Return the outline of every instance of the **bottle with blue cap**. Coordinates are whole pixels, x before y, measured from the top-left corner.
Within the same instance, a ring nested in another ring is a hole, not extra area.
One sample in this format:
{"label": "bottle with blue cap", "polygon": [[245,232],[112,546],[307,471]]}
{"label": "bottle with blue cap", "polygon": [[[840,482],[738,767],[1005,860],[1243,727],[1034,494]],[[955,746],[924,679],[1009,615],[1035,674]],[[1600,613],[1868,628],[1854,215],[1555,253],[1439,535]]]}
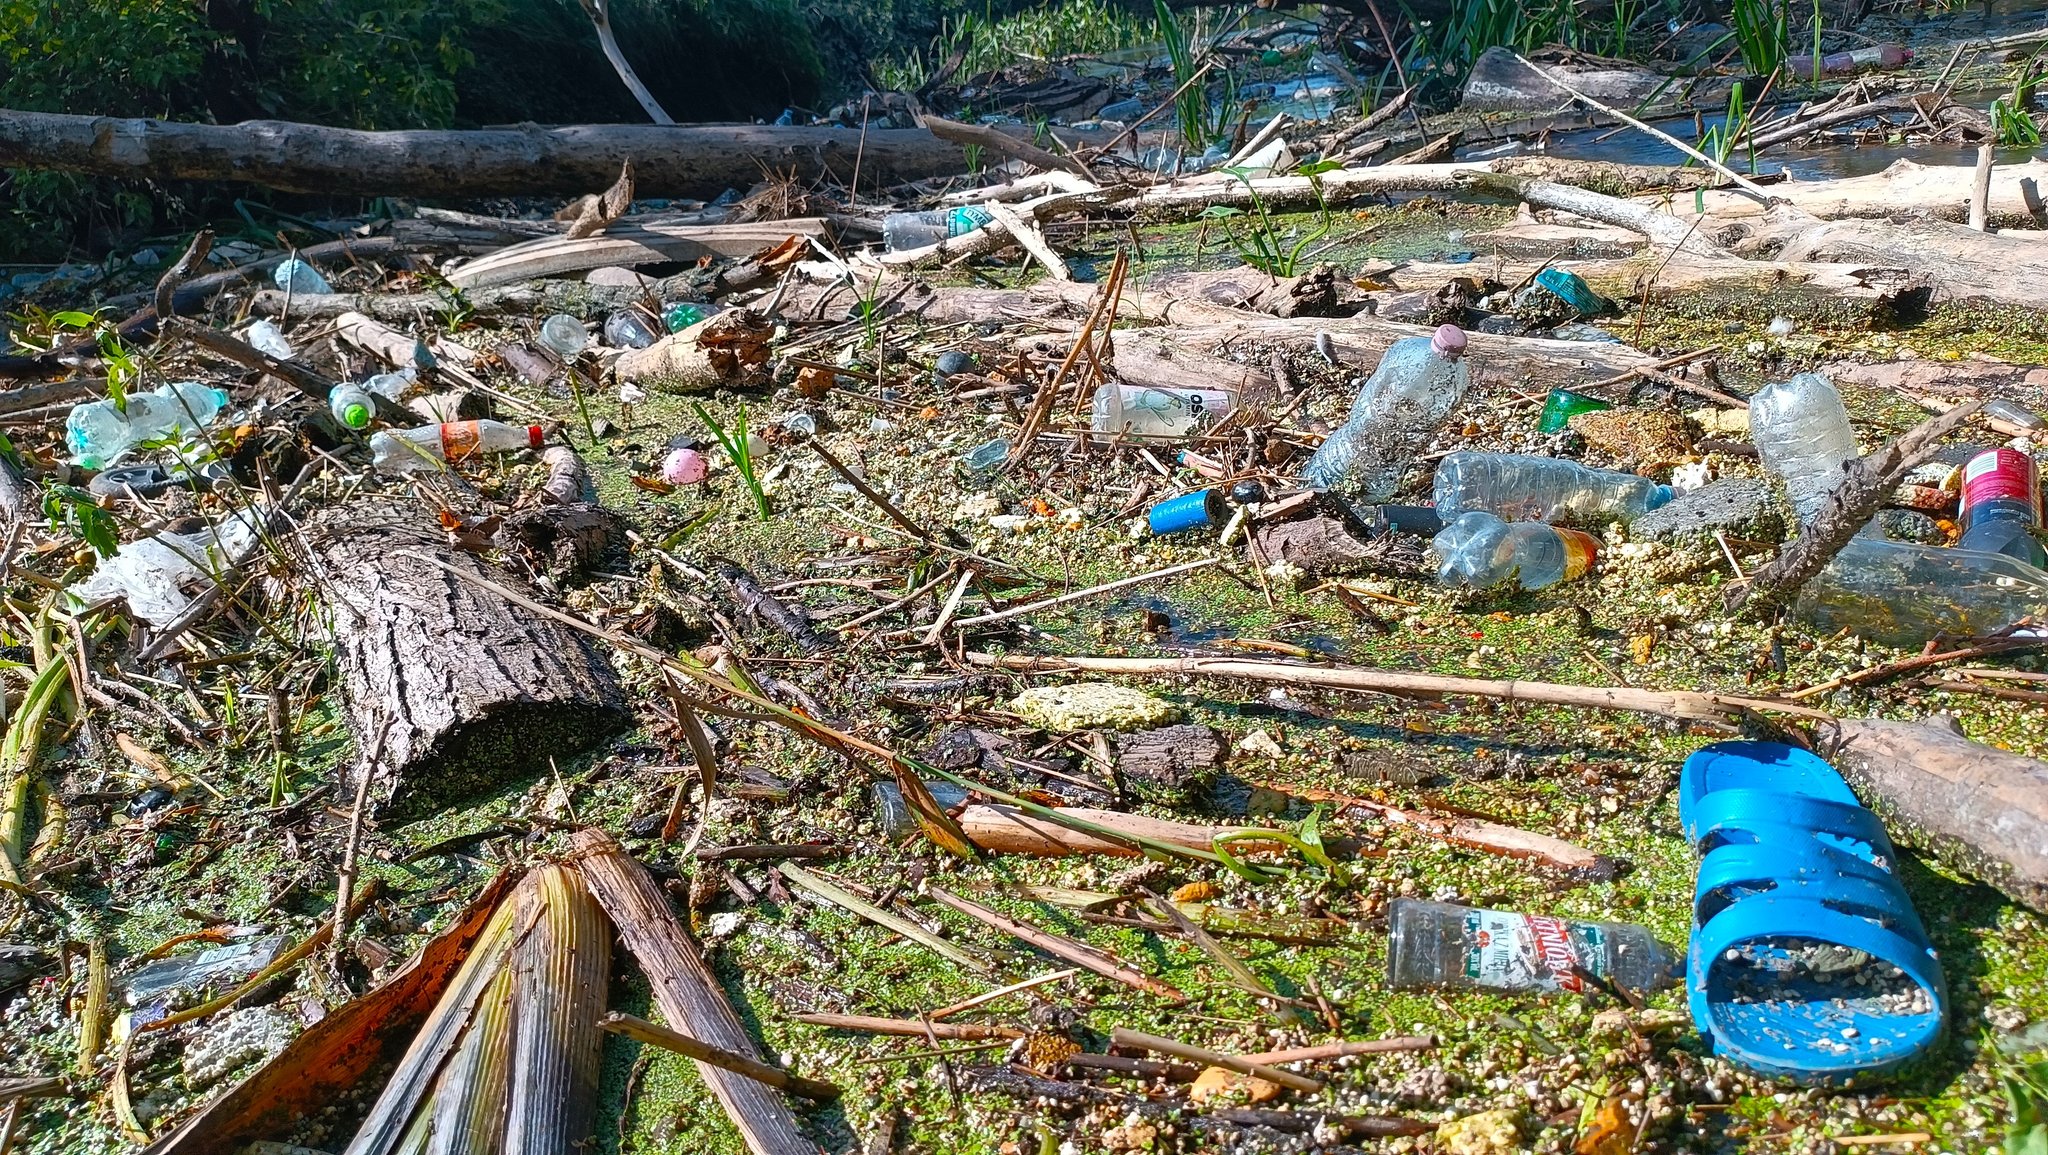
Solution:
{"label": "bottle with blue cap", "polygon": [[1446,523],[1471,510],[1490,513],[1507,520],[1631,521],[1668,503],[1675,496],[1672,488],[1631,473],[1591,468],[1569,460],[1531,455],[1457,451],[1446,456],[1438,466],[1432,486],[1437,513]]}
{"label": "bottle with blue cap", "polygon": [[227,393],[193,381],[166,384],[148,392],[128,394],[124,410],[108,399],[74,406],[67,419],[67,442],[76,463],[90,469],[101,469],[118,461],[141,443],[160,441],[201,429],[210,424],[228,402]]}

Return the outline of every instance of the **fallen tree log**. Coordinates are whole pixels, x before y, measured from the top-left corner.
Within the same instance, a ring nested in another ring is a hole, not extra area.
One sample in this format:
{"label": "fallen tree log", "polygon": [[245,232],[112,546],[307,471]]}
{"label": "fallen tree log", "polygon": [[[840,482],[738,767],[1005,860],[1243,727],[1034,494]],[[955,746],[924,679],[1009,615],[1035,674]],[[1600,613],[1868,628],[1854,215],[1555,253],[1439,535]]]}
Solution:
{"label": "fallen tree log", "polygon": [[638,196],[713,198],[729,188],[745,189],[770,176],[850,182],[857,164],[870,187],[967,172],[964,149],[921,130],[735,125],[575,125],[548,128],[534,125],[476,130],[362,131],[280,121],[248,121],[228,126],[0,109],[0,167],[77,172],[130,179],[243,182],[288,191],[347,196],[494,197],[513,195],[578,195],[611,185],[628,159],[634,164]]}
{"label": "fallen tree log", "polygon": [[2039,310],[2048,299],[2048,232],[1987,233],[1943,221],[1922,220],[1896,224],[1880,220],[1850,219],[1769,228],[1752,238],[1752,243],[1777,246],[1775,256],[1787,261],[1866,265],[1903,270],[1935,288],[1941,296],[1959,300],[1979,300]]}
{"label": "fallen tree log", "polygon": [[338,662],[348,723],[364,748],[383,731],[385,773],[367,784],[376,814],[405,816],[467,799],[575,754],[632,724],[613,670],[582,637],[554,622],[450,577],[442,565],[482,577],[487,567],[475,555],[448,547],[444,529],[423,508],[400,501],[364,500],[338,507],[314,524],[311,547]]}
{"label": "fallen tree log", "polygon": [[799,218],[756,223],[681,225],[652,222],[636,225],[621,225],[601,234],[580,238],[550,236],[523,242],[462,264],[449,272],[447,281],[459,290],[478,289],[542,277],[584,272],[602,267],[695,262],[704,257],[744,258],[787,241],[793,236],[826,237],[830,232],[823,218]]}
{"label": "fallen tree log", "polygon": [[[1876,174],[1820,181],[1787,180],[1769,187],[1773,196],[1814,217],[1831,220],[1853,217],[1886,218],[1920,213],[1943,221],[1960,222],[1967,220],[1972,183],[1970,166],[1926,165],[1902,158]],[[2041,189],[2048,184],[2048,161],[2034,160],[1994,168],[1989,201],[1990,225],[2000,228],[2048,228],[2048,205],[2044,205]],[[1704,229],[1763,216],[1767,209],[1739,192],[1710,190],[1669,199],[1664,211],[1689,224],[1697,214],[1710,218]]]}
{"label": "fallen tree log", "polygon": [[1877,719],[1844,719],[1839,723],[1827,753],[1868,806],[1945,864],[1982,880],[2036,911],[2048,912],[2048,763],[1973,742],[1938,722],[1909,723]]}

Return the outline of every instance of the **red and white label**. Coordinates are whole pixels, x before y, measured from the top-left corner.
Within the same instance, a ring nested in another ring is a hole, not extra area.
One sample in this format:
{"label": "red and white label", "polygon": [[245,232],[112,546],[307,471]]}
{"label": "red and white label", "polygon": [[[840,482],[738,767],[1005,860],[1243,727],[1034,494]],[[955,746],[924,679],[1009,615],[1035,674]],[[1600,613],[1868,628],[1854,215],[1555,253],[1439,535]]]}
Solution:
{"label": "red and white label", "polygon": [[1571,941],[1568,924],[1564,920],[1542,916],[1529,916],[1528,921],[1539,965],[1554,978],[1559,988],[1573,992],[1583,991],[1585,984],[1577,971],[1578,963]]}
{"label": "red and white label", "polygon": [[1964,510],[1995,500],[2011,500],[2025,503],[2034,509],[2037,521],[2041,515],[2041,503],[2037,467],[2027,454],[2008,447],[1979,454],[1968,462],[1963,471],[1962,506]]}
{"label": "red and white label", "polygon": [[474,420],[460,422],[444,423],[439,430],[444,460],[452,463],[464,460],[477,449],[481,436],[479,423]]}

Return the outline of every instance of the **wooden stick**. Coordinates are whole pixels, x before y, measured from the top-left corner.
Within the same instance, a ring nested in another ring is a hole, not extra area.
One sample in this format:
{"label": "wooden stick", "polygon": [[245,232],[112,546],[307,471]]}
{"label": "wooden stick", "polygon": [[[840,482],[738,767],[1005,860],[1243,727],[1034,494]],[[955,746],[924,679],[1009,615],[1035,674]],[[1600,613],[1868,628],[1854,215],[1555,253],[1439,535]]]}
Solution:
{"label": "wooden stick", "polygon": [[1119,1027],[1113,1031],[1112,1040],[1115,1046],[1151,1051],[1230,1070],[1308,1093],[1320,1092],[1324,1086],[1320,1081],[1236,1056],[1133,1030]]}
{"label": "wooden stick", "polygon": [[[975,804],[965,807],[956,820],[965,834],[977,847],[991,852],[1059,856],[1087,854],[1134,857],[1140,853],[1135,843],[1117,842],[1063,825],[1011,806],[996,804]],[[1197,825],[1153,818],[1149,816],[1085,808],[1054,808],[1058,812],[1123,833],[1197,850],[1212,849],[1215,837],[1241,832],[1245,827]]]}
{"label": "wooden stick", "polygon": [[1989,195],[1993,169],[1994,149],[1992,144],[1987,143],[1979,146],[1975,170],[1969,217],[1969,228],[1981,232],[1988,231],[1988,217]]}
{"label": "wooden stick", "polygon": [[1082,972],[1077,968],[1070,968],[1059,971],[1050,972],[995,990],[931,1012],[927,1018],[935,1022],[1013,994],[1073,977]]}
{"label": "wooden stick", "polygon": [[927,886],[925,892],[941,904],[1004,932],[1036,948],[1103,976],[1176,1003],[1186,1003],[1189,997],[1169,984],[1131,968],[1095,948],[1009,918],[981,905],[938,888]]}
{"label": "wooden stick", "polygon": [[960,629],[997,622],[1046,610],[1097,595],[1215,565],[1221,559],[1211,558],[1157,570],[1003,610],[955,621],[954,628]]}
{"label": "wooden stick", "polygon": [[[744,1056],[759,1058],[756,1045],[653,878],[608,833],[585,829],[571,839],[572,852],[593,894],[611,918],[627,948],[645,972],[663,1016],[710,1045]],[[785,1101],[771,1087],[699,1060],[698,1069],[755,1155],[816,1155],[818,1145],[807,1137]]]}
{"label": "wooden stick", "polygon": [[831,1101],[842,1096],[842,1089],[833,1084],[801,1077],[734,1052],[709,1045],[684,1034],[630,1015],[611,1013],[598,1023],[602,1029],[674,1052],[706,1064],[750,1078],[780,1090],[817,1101]]}
{"label": "wooden stick", "polygon": [[1802,700],[1841,688],[1922,670],[1953,661],[1971,659],[2048,645],[2048,639],[2029,637],[1994,638],[1978,645],[1936,653],[1918,655],[1862,669],[1786,694],[1789,699]]}
{"label": "wooden stick", "polygon": [[1462,694],[1497,699],[1651,713],[1697,721],[1728,722],[1752,712],[1768,712],[1831,720],[1830,714],[1786,702],[1693,691],[1664,691],[1625,687],[1593,687],[1509,679],[1476,679],[1347,666],[1309,666],[1235,659],[1192,658],[1040,657],[1025,655],[994,655],[970,652],[965,658],[971,665],[1040,672],[1090,672],[1131,676],[1149,675],[1229,678],[1332,689],[1402,695]]}
{"label": "wooden stick", "polygon": [[892,930],[957,964],[980,974],[991,973],[989,965],[913,922],[875,906],[820,876],[788,863],[776,866],[777,872],[800,888],[855,914]]}
{"label": "wooden stick", "polygon": [[1242,1056],[1245,1061],[1262,1064],[1276,1064],[1292,1062],[1329,1060],[1348,1056],[1433,1049],[1438,1041],[1432,1036],[1402,1036],[1379,1040],[1351,1042],[1336,1042]]}
{"label": "wooden stick", "polygon": [[988,126],[967,124],[946,119],[926,112],[919,119],[919,123],[936,138],[964,145],[974,145],[1024,162],[1040,169],[1057,170],[1079,174],[1083,171],[1073,158],[1056,155],[1019,138]]}
{"label": "wooden stick", "polygon": [[1450,843],[1509,857],[1530,860],[1595,879],[1617,878],[1621,869],[1613,859],[1554,837],[1480,819],[1464,817],[1444,818],[1334,791],[1297,787],[1281,790],[1315,801],[1330,801],[1344,807],[1360,809]]}
{"label": "wooden stick", "polygon": [[793,1021],[834,1029],[895,1036],[924,1037],[928,1029],[937,1038],[970,1041],[1022,1038],[1025,1032],[1012,1027],[990,1024],[922,1023],[917,1020],[904,1020],[870,1016],[817,1013],[801,1013],[789,1016]]}

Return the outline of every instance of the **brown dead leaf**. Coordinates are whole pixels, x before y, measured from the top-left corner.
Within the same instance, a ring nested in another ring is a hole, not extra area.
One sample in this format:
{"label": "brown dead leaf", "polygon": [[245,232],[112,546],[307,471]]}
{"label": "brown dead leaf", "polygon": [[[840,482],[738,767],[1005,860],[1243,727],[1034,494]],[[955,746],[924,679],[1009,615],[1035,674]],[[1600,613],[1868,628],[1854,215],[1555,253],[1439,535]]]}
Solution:
{"label": "brown dead leaf", "polygon": [[1189,1095],[1194,1104],[1203,1105],[1219,1098],[1242,1092],[1248,1103],[1254,1105],[1270,1101],[1279,1097],[1283,1090],[1281,1086],[1272,1082],[1219,1067],[1204,1068],[1191,1086]]}
{"label": "brown dead leaf", "polygon": [[828,370],[815,366],[803,366],[795,379],[795,387],[799,395],[809,400],[822,400],[828,393],[835,381],[837,375]]}
{"label": "brown dead leaf", "polygon": [[174,769],[167,759],[137,742],[126,734],[116,733],[115,742],[118,749],[131,763],[163,779],[169,779],[175,776]]}
{"label": "brown dead leaf", "polygon": [[635,486],[643,490],[660,495],[672,493],[676,487],[661,478],[635,475],[630,480]]}
{"label": "brown dead leaf", "polygon": [[623,162],[619,177],[611,187],[601,194],[587,194],[556,213],[556,219],[570,221],[566,236],[571,239],[581,239],[601,232],[626,212],[633,198],[634,186],[634,170],[630,158]]}
{"label": "brown dead leaf", "polygon": [[1601,1105],[1574,1146],[1574,1155],[1629,1155],[1634,1146],[1635,1127],[1631,1121],[1625,1100],[1619,1095],[1610,1095]]}
{"label": "brown dead leaf", "polygon": [[1181,886],[1172,891],[1171,898],[1175,903],[1208,901],[1220,896],[1220,891],[1213,882],[1205,881],[1195,881]]}
{"label": "brown dead leaf", "polygon": [[942,848],[955,855],[970,860],[978,860],[980,854],[953,818],[941,807],[920,778],[899,762],[892,766],[896,783],[907,806],[925,835]]}
{"label": "brown dead leaf", "polygon": [[1632,638],[1630,644],[1631,655],[1636,665],[1648,665],[1656,648],[1657,636],[1653,633],[1645,633]]}
{"label": "brown dead leaf", "polygon": [[809,251],[809,241],[804,235],[792,235],[783,241],[756,254],[753,258],[754,262],[767,269],[782,270],[797,262]]}

